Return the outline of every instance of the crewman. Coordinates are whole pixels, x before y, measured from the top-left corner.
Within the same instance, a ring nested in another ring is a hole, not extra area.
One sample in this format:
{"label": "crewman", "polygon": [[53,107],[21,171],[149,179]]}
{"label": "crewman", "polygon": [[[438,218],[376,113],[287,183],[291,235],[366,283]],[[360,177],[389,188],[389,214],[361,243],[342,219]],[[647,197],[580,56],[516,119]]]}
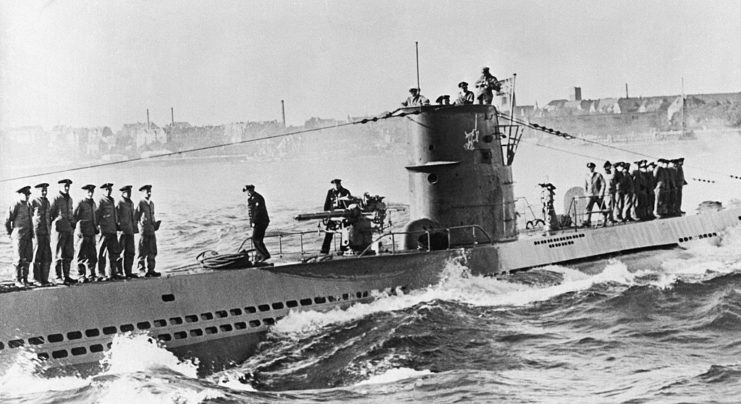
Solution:
{"label": "crewman", "polygon": [[156,220],[154,203],[151,200],[151,195],[152,185],[145,185],[139,188],[139,191],[143,193],[143,197],[139,202],[135,211],[135,218],[140,228],[140,233],[138,245],[138,250],[137,263],[139,274],[148,277],[158,277],[162,274],[155,271],[157,248],[156,237],[155,233],[159,228],[160,222]]}
{"label": "crewman", "polygon": [[[630,168],[630,163],[626,162],[622,162],[621,165],[623,169],[623,174],[621,178],[621,183],[618,188],[618,193],[622,200],[621,204],[622,212],[622,222],[635,221],[633,218],[634,213],[635,197],[635,188]],[[622,196],[621,193],[621,188],[622,190]]]}
{"label": "crewman", "polygon": [[489,71],[489,67],[483,67],[481,77],[476,81],[475,86],[477,90],[477,95],[476,97],[480,104],[491,104],[493,99],[493,90],[498,92],[501,88],[501,85],[495,76],[491,75]]}
{"label": "crewman", "polygon": [[636,168],[632,173],[635,190],[635,218],[639,220],[648,220],[648,193],[646,173],[646,160],[635,161]]}
{"label": "crewman", "polygon": [[116,217],[118,220],[118,227],[121,232],[118,242],[119,248],[123,256],[118,256],[117,268],[123,268],[125,278],[138,278],[132,271],[135,254],[135,244],[134,235],[138,233],[137,224],[135,217],[135,209],[133,201],[130,199],[132,187],[131,185],[127,185],[119,189],[122,193],[121,199],[116,203]]}
{"label": "crewman", "polygon": [[[103,274],[110,279],[123,279],[122,270],[119,266],[120,249],[117,237],[118,223],[117,213],[114,200],[112,196],[113,183],[105,183],[99,187],[104,190],[105,195],[100,198],[95,212],[96,216],[96,221],[100,231],[100,237],[98,245],[98,273]],[[106,261],[108,261],[108,270],[106,270]]]}
{"label": "crewman", "polygon": [[31,202],[33,218],[33,227],[35,239],[34,248],[33,274],[35,283],[44,286],[49,285],[49,274],[52,260],[51,245],[51,222],[50,209],[51,205],[47,197],[49,183],[40,183],[35,186],[40,192],[40,196],[36,198]]}
{"label": "crewman", "polygon": [[256,252],[255,262],[265,261],[271,257],[263,241],[269,222],[269,218],[264,198],[261,194],[255,192],[255,186],[251,184],[244,186],[243,191],[248,193],[248,213],[250,225],[252,229],[252,239]]}
{"label": "crewman", "polygon": [[615,208],[615,201],[617,185],[616,173],[613,170],[612,165],[610,161],[606,161],[603,166],[604,172],[603,176],[607,189],[607,200],[603,201],[603,209],[606,209],[607,213],[607,220],[602,224],[606,226],[608,219],[610,223],[616,223],[613,212]]}
{"label": "crewman", "polygon": [[31,206],[28,202],[31,193],[30,186],[24,186],[16,191],[19,195],[19,200],[10,206],[5,223],[6,230],[11,240],[13,253],[13,264],[15,268],[16,277],[15,286],[20,287],[24,287],[28,286],[28,281],[29,267],[33,257],[33,237],[34,237]]}
{"label": "crewman", "polygon": [[95,185],[89,184],[80,188],[86,191],[86,195],[76,206],[74,212],[74,219],[77,224],[76,229],[76,240],[78,279],[79,283],[86,283],[94,281],[102,281],[107,280],[101,272],[97,278],[96,274],[97,253],[96,248],[96,235],[98,232],[96,214],[96,205],[93,199]]}
{"label": "crewman", "polygon": [[661,158],[657,160],[659,164],[654,171],[655,189],[654,187],[655,201],[655,216],[662,218],[669,215],[668,205],[669,181],[669,174],[667,168],[668,160]]}
{"label": "crewman", "polygon": [[463,81],[458,84],[459,89],[458,97],[454,104],[455,105],[465,105],[474,103],[474,93],[468,89],[468,82]]}
{"label": "crewman", "polygon": [[[591,220],[592,210],[595,205],[600,209],[603,205],[603,201],[606,189],[604,177],[599,173],[595,171],[596,163],[590,162],[587,164],[588,172],[585,179],[585,188],[586,194],[589,198],[586,208],[587,214],[587,218],[583,223],[583,227],[591,226]],[[603,212],[606,218],[607,214]]]}
{"label": "crewman", "polygon": [[431,104],[428,99],[420,94],[420,89],[413,87],[409,89],[411,95],[404,101],[400,104],[405,107],[424,106]]}
{"label": "crewman", "polygon": [[654,190],[656,187],[656,179],[654,175],[654,172],[656,168],[656,162],[650,162],[645,165],[646,169],[646,173],[644,174],[646,179],[647,204],[646,209],[647,218],[650,220],[656,219],[656,216],[654,215],[654,211],[656,200],[656,196]]}
{"label": "crewman", "polygon": [[[351,192],[342,186],[341,179],[334,178],[331,182],[335,187],[328,190],[324,205],[324,211],[329,211],[337,209],[346,209],[349,203],[349,199],[351,196]],[[330,220],[328,223],[327,229],[321,251],[322,254],[328,254],[333,237],[333,226],[334,222]]]}
{"label": "crewman", "polygon": [[73,233],[76,224],[74,218],[73,200],[69,194],[69,190],[72,183],[71,179],[63,179],[57,182],[60,184],[60,193],[53,199],[50,210],[50,216],[53,225],[52,242],[52,247],[54,254],[55,280],[57,284],[64,284],[69,285],[77,281],[70,277],[70,272],[71,262],[75,255]]}
{"label": "crewman", "polygon": [[676,160],[677,180],[676,184],[677,188],[675,204],[675,215],[679,216],[683,215],[685,212],[681,210],[682,199],[683,191],[683,187],[688,184],[686,181],[683,170],[684,157],[681,157]]}
{"label": "crewman", "polygon": [[678,174],[675,163],[675,160],[667,160],[667,165],[665,171],[667,172],[668,184],[668,199],[667,206],[668,216],[675,216],[677,215],[675,207],[676,202],[677,184],[677,180]]}

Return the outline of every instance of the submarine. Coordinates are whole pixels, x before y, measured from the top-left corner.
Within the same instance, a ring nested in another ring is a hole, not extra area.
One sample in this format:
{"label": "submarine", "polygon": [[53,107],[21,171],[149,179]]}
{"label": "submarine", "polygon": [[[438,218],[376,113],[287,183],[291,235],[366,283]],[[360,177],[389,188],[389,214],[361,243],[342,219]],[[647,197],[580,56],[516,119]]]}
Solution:
{"label": "submarine", "polygon": [[44,373],[95,373],[102,370],[101,361],[117,333],[145,333],[182,359],[197,358],[201,375],[243,362],[254,353],[272,325],[292,311],[326,311],[372,301],[380,293],[404,293],[439,283],[449,262],[463,263],[474,275],[492,276],[555,264],[570,263],[647,250],[671,248],[721,237],[724,229],[741,224],[741,209],[727,209],[699,214],[596,228],[566,228],[523,237],[517,227],[512,166],[523,131],[519,124],[499,122],[501,116],[493,105],[435,105],[403,108],[394,113],[408,119],[407,164],[410,219],[403,231],[383,231],[361,253],[263,265],[238,262],[228,270],[205,269],[197,261],[189,266],[163,271],[163,277],[69,286],[11,290],[0,293],[0,367],[10,366],[21,352],[32,352]]}

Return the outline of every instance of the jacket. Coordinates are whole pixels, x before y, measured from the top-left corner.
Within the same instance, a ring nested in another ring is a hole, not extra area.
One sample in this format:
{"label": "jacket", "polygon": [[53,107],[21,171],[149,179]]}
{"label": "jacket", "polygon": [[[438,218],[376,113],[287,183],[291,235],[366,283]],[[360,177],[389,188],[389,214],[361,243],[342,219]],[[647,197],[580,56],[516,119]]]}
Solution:
{"label": "jacket", "polygon": [[50,201],[45,197],[38,197],[31,202],[33,228],[35,235],[49,235],[51,231]]}
{"label": "jacket", "polygon": [[137,221],[135,217],[135,209],[133,201],[130,199],[121,198],[116,205],[116,212],[119,228],[123,234],[132,235],[138,232]]}
{"label": "jacket", "polygon": [[327,196],[326,196],[323,210],[327,211],[335,209],[343,209],[347,207],[347,201],[343,201],[337,200],[341,197],[347,197],[351,196],[351,192],[345,188],[341,188],[338,190],[335,188],[328,189]]}
{"label": "jacket", "polygon": [[135,212],[135,218],[138,225],[141,229],[141,233],[144,235],[150,235],[155,234],[155,221],[156,223],[155,213],[154,202],[143,199],[138,202]]}
{"label": "jacket", "polygon": [[263,224],[269,224],[269,218],[265,202],[263,196],[258,193],[254,192],[248,199],[248,212],[250,223],[258,225]]}
{"label": "jacket", "polygon": [[6,218],[5,225],[8,236],[9,235],[14,239],[20,239],[28,237],[33,237],[33,228],[31,207],[30,204],[24,201],[18,201],[11,205]]}
{"label": "jacket", "polygon": [[74,219],[77,224],[77,231],[84,236],[93,236],[97,233],[96,206],[95,202],[91,199],[82,199],[77,205],[74,211]]}
{"label": "jacket", "polygon": [[603,176],[599,173],[595,171],[587,174],[585,181],[585,190],[587,195],[592,196],[604,197],[605,192],[606,188],[605,183]]}
{"label": "jacket", "polygon": [[116,234],[118,226],[118,222],[114,199],[108,196],[105,196],[100,199],[95,213],[96,215],[96,221],[102,234]]}
{"label": "jacket", "polygon": [[50,218],[53,222],[53,230],[60,232],[72,232],[75,225],[73,205],[73,201],[69,194],[63,194],[60,192],[54,199],[51,204],[50,213]]}

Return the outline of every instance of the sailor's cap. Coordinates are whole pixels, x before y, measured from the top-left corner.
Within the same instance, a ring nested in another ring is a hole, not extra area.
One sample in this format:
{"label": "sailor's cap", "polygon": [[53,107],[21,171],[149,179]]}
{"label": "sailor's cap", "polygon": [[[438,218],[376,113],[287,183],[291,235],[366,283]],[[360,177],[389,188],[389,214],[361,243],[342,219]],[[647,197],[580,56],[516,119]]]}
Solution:
{"label": "sailor's cap", "polygon": [[468,83],[464,81],[463,81],[459,83],[458,86],[460,88],[465,87],[463,86],[468,86]]}
{"label": "sailor's cap", "polygon": [[129,191],[129,193],[132,189],[132,185],[126,185],[122,187],[118,190],[123,191]]}
{"label": "sailor's cap", "polygon": [[148,185],[144,185],[139,188],[139,191],[147,191],[151,190],[152,186],[153,185],[146,184]]}
{"label": "sailor's cap", "polygon": [[484,66],[486,67],[482,67],[482,71],[489,71],[489,67],[488,67]]}
{"label": "sailor's cap", "polygon": [[341,183],[341,181],[343,180],[336,178],[334,179],[329,183],[333,184],[337,184]]}
{"label": "sailor's cap", "polygon": [[657,162],[662,163],[668,163],[668,160],[663,158],[659,158],[657,161]]}
{"label": "sailor's cap", "polygon": [[656,162],[652,162],[654,161],[650,162],[647,164],[645,165],[648,167],[655,167],[657,166]]}
{"label": "sailor's cap", "polygon": [[592,168],[596,167],[595,163],[591,162],[589,162],[585,165],[587,166],[585,167]]}
{"label": "sailor's cap", "polygon": [[684,157],[681,157],[677,159],[678,162],[682,162],[683,163],[685,159]]}
{"label": "sailor's cap", "polygon": [[93,190],[97,187],[96,186],[91,184],[84,185],[86,186],[81,187],[81,189],[91,191],[95,191]]}
{"label": "sailor's cap", "polygon": [[30,188],[32,187],[28,186],[24,186],[16,191],[18,193],[28,195],[31,193]]}
{"label": "sailor's cap", "polygon": [[419,90],[419,88],[415,87],[410,87],[409,90],[409,92],[418,92]]}
{"label": "sailor's cap", "polygon": [[603,167],[611,167],[612,165],[610,161],[608,160],[609,161],[605,161],[605,164],[604,162]]}
{"label": "sailor's cap", "polygon": [[36,185],[35,184],[35,188],[46,188],[50,185],[47,183],[40,183]]}
{"label": "sailor's cap", "polygon": [[66,184],[71,185],[72,183],[73,182],[69,179],[63,179],[58,181],[59,184]]}
{"label": "sailor's cap", "polygon": [[255,188],[256,187],[252,184],[249,184],[244,186],[242,191],[245,192],[247,192],[249,190],[254,190]]}
{"label": "sailor's cap", "polygon": [[111,183],[105,183],[101,185],[100,188],[105,189],[111,189],[113,188],[113,184]]}

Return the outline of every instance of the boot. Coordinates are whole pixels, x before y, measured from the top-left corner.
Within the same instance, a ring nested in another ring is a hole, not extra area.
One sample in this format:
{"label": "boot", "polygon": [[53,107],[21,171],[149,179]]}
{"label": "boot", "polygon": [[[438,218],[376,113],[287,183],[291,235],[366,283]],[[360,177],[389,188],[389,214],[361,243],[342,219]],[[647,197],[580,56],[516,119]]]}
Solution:
{"label": "boot", "polygon": [[51,263],[49,262],[43,262],[39,265],[41,266],[40,271],[40,275],[41,277],[40,282],[42,286],[45,286],[50,284],[49,280],[49,276]]}
{"label": "boot", "polygon": [[55,263],[55,282],[58,284],[62,284],[68,276],[63,273],[63,268],[64,264],[62,260],[57,260]]}
{"label": "boot", "polygon": [[15,265],[16,278],[15,285],[17,287],[22,288],[26,286],[23,280],[23,270],[22,265]]}

